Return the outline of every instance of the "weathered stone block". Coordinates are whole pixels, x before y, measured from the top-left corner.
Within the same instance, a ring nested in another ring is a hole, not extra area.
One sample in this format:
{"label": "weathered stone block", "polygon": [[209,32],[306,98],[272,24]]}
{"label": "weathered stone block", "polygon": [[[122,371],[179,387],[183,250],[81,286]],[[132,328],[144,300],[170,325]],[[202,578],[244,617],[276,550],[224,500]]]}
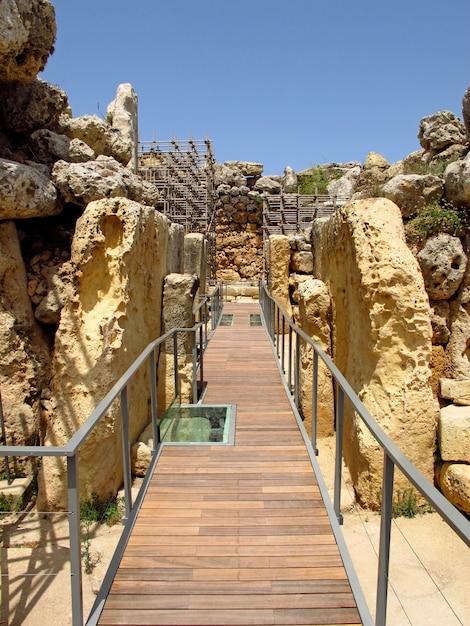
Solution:
{"label": "weathered stone block", "polygon": [[470,405],[470,379],[455,379],[441,378],[439,381],[439,394],[441,398],[449,399],[454,403],[460,405]]}
{"label": "weathered stone block", "polygon": [[440,480],[440,487],[445,497],[455,506],[470,515],[470,465],[453,463],[445,463],[441,469]]}
{"label": "weathered stone block", "polygon": [[440,416],[438,433],[440,454],[443,461],[464,462],[470,463],[470,408],[465,406],[460,406],[450,405],[440,410]]}
{"label": "weathered stone block", "polygon": [[[334,311],[334,348],[335,362],[370,412],[398,446],[426,477],[433,480],[433,446],[435,438],[435,408],[430,384],[431,332],[429,301],[417,262],[406,244],[401,213],[398,207],[389,200],[379,198],[349,202],[328,220],[315,223],[313,229],[316,275],[326,283],[331,293]],[[344,453],[359,500],[367,505],[378,506],[383,458],[382,452],[356,414],[347,409],[345,417],[345,442]],[[396,477],[397,489],[409,487],[402,477]]]}

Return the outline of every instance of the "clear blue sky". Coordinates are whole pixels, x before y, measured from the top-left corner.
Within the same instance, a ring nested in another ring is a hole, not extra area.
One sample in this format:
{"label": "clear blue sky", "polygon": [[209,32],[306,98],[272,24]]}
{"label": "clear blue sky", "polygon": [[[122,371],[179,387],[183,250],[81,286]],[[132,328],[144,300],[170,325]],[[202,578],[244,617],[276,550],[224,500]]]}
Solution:
{"label": "clear blue sky", "polygon": [[138,93],[140,140],[205,138],[207,133],[213,141],[216,161],[239,160],[263,162],[265,174],[279,174],[287,164],[298,171],[316,164],[330,162],[362,161],[370,150],[380,153],[393,163],[420,147],[417,138],[420,119],[439,110],[450,110],[461,118],[463,94],[470,83],[470,0],[288,0],[54,0],[58,26],[56,49],[41,77],[67,91],[74,116],[97,113],[103,117],[119,83],[130,82]]}

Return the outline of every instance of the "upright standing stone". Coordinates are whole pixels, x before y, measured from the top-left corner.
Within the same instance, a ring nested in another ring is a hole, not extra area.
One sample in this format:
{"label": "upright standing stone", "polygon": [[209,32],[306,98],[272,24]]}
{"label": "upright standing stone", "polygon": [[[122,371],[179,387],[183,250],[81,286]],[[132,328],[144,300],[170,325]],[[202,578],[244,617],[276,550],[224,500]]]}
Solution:
{"label": "upright standing stone", "polygon": [[117,91],[115,100],[108,105],[107,112],[108,120],[112,127],[118,129],[125,140],[129,141],[132,146],[132,156],[127,166],[136,174],[138,170],[138,145],[139,141],[138,126],[138,96],[130,83],[119,84]]}
{"label": "upright standing stone", "polygon": [[288,236],[283,235],[271,235],[268,240],[267,251],[268,279],[268,287],[272,296],[291,317],[292,315],[292,310],[290,302],[289,289],[290,260],[291,250]]}
{"label": "upright standing stone", "polygon": [[[334,305],[334,361],[372,415],[400,449],[429,480],[433,481],[433,455],[435,436],[435,411],[430,381],[431,339],[430,307],[419,265],[406,245],[400,209],[389,200],[378,198],[350,202],[336,212],[328,221],[314,225],[313,234],[317,275],[328,285]],[[381,489],[383,452],[362,422],[346,403],[344,454],[360,501],[366,505],[378,506]],[[407,487],[401,474],[396,481],[397,489]]]}
{"label": "upright standing stone", "polygon": [[[180,403],[194,403],[192,384],[193,364],[192,358],[193,336],[189,333],[179,333],[177,343],[179,387],[175,389],[174,344],[172,339],[167,340],[164,347],[159,356],[158,371],[159,384],[158,389],[158,407],[161,415],[178,395]],[[172,273],[165,278],[163,302],[163,334],[175,328],[191,328],[194,324],[193,304],[198,287],[198,278],[193,274],[180,274]]]}
{"label": "upright standing stone", "polygon": [[[165,265],[168,236],[168,219],[153,209],[123,198],[111,198],[90,203],[77,222],[71,253],[71,279],[73,283],[73,295],[64,307],[56,336],[53,363],[51,410],[47,415],[46,445],[64,445],[86,420],[99,402],[150,342],[160,336],[163,281],[166,271]],[[123,481],[123,462],[121,448],[121,413],[119,403],[115,402],[79,450],[80,484],[83,496],[95,493],[103,499],[115,494]],[[39,488],[39,507],[50,510],[67,508],[65,468],[62,459],[44,458]],[[150,420],[150,391],[147,366],[142,368],[129,387],[130,441],[134,442]]]}
{"label": "upright standing stone", "polygon": [[184,274],[193,274],[197,276],[199,280],[199,294],[206,294],[207,268],[207,249],[205,236],[199,233],[190,233],[185,236],[184,243]]}
{"label": "upright standing stone", "polygon": [[[299,324],[303,331],[308,335],[331,357],[331,331],[330,322],[332,310],[331,298],[328,289],[324,283],[317,279],[310,279],[298,285],[297,291],[299,304]],[[334,435],[334,400],[332,376],[320,358],[317,387],[317,436],[322,437]],[[304,422],[307,432],[311,435],[312,427],[312,393],[313,371],[313,349],[302,341],[300,355],[301,362],[300,375],[300,400]]]}

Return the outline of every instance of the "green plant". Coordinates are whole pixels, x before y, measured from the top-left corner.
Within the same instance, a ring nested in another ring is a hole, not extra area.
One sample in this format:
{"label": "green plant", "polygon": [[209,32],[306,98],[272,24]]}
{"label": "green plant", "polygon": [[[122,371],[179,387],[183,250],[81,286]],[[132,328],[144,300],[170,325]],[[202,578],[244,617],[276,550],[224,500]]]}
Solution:
{"label": "green plant", "polygon": [[21,498],[16,501],[12,494],[5,494],[2,492],[0,492],[0,511],[5,512],[20,511],[22,507],[22,500]]}
{"label": "green plant", "polygon": [[395,493],[392,506],[392,513],[394,518],[399,517],[413,518],[417,515],[432,512],[432,506],[426,502],[421,505],[418,503],[418,499],[415,490],[411,487],[403,490],[399,490]]}
{"label": "green plant", "polygon": [[105,501],[100,499],[96,493],[92,493],[89,497],[81,499],[80,506],[80,518],[83,522],[90,523],[96,522],[110,526],[117,524],[121,521],[123,513],[123,498],[110,498]]}
{"label": "green plant", "polygon": [[464,233],[468,227],[465,215],[446,201],[441,201],[441,203],[434,202],[421,209],[416,217],[410,220],[405,227],[406,238],[409,243],[420,241],[442,232],[448,233],[452,235],[460,235]]}
{"label": "green plant", "polygon": [[299,176],[298,175],[299,183],[299,194],[314,194],[325,195],[328,193],[327,188],[328,184],[331,180],[327,170],[327,169],[319,165],[311,168],[305,173]]}
{"label": "green plant", "polygon": [[393,518],[400,517],[414,518],[418,512],[418,505],[416,492],[411,488],[396,492],[393,501]]}

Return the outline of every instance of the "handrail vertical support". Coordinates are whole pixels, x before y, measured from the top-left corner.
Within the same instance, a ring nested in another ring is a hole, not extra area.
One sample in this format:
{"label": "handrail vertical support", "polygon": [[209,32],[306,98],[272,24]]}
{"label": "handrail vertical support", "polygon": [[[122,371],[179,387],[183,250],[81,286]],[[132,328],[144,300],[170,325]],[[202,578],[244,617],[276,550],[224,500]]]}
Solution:
{"label": "handrail vertical support", "polygon": [[318,359],[319,361],[318,353],[312,349],[313,353],[313,362],[312,385],[312,429],[311,440],[313,449],[316,456],[318,456],[317,439],[317,420],[318,398],[318,372],[319,366]]}
{"label": "handrail vertical support", "polygon": [[300,403],[300,389],[299,391],[300,385],[300,337],[298,333],[296,333],[295,358],[294,383],[294,401],[297,408],[299,409]]}
{"label": "handrail vertical support", "polygon": [[342,467],[343,429],[344,431],[344,392],[342,388],[338,386],[337,397],[336,420],[336,442],[335,465],[334,496],[334,510],[339,524],[343,524],[343,517],[341,513],[341,489]]}
{"label": "handrail vertical support", "polygon": [[160,442],[160,433],[158,421],[158,412],[157,389],[157,377],[156,360],[155,347],[150,355],[149,364],[151,403],[152,429],[153,433],[153,439],[152,454],[156,453],[157,446]]}
{"label": "handrail vertical support", "polygon": [[283,373],[285,374],[285,319],[283,315],[282,317],[282,338],[281,343],[282,343],[281,364],[281,368]]}
{"label": "handrail vertical support", "polygon": [[173,335],[173,349],[174,371],[174,381],[175,397],[179,395],[179,382],[178,359],[178,334],[176,331]]}
{"label": "handrail vertical support", "polygon": [[376,626],[385,626],[386,622],[388,591],[390,552],[391,527],[393,512],[394,463],[384,450],[384,469],[383,474],[382,497],[381,523],[380,532],[378,577],[376,606]]}
{"label": "handrail vertical support", "polygon": [[193,331],[192,336],[192,376],[193,398],[193,403],[197,403],[198,398],[197,385],[197,340],[196,331]]}
{"label": "handrail vertical support", "polygon": [[123,522],[128,521],[132,508],[132,495],[131,491],[132,487],[131,466],[130,458],[131,456],[130,440],[129,435],[129,423],[130,421],[128,399],[128,388],[127,385],[121,390],[121,404],[122,426],[122,439],[123,461],[124,496],[125,506],[125,517],[123,518]]}
{"label": "handrail vertical support", "polygon": [[78,469],[78,455],[76,454],[67,458],[68,503],[69,515],[68,520],[69,524],[70,560],[72,612],[72,626],[83,626],[83,605],[82,582],[81,557],[80,503]]}

